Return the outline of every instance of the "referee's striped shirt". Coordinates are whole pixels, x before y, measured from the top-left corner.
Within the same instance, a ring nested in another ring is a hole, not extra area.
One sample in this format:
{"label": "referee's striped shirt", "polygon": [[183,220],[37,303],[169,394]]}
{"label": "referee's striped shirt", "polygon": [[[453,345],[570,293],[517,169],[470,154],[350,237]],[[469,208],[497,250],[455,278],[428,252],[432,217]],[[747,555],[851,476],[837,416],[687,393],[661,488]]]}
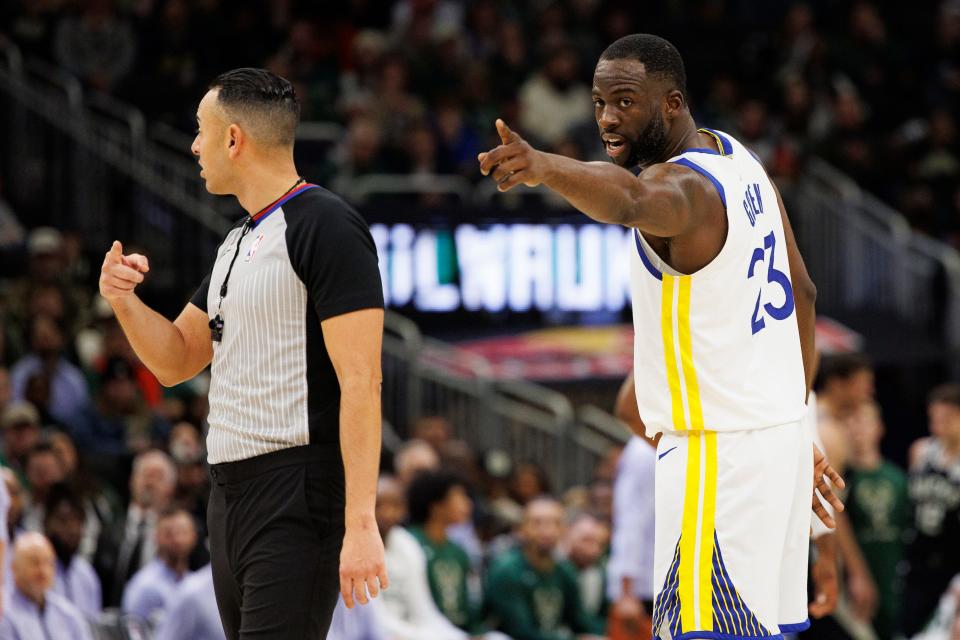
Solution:
{"label": "referee's striped shirt", "polygon": [[[208,463],[214,464],[240,460],[295,446],[325,442],[339,449],[339,384],[325,345],[320,321],[363,308],[383,308],[383,295],[375,245],[362,217],[337,196],[316,185],[306,183],[251,217],[254,224],[242,238],[242,221],[230,231],[219,248],[214,266],[190,301],[213,318],[219,309],[224,322],[222,340],[214,343],[209,401]],[[229,278],[228,293],[220,303],[220,290],[235,250],[239,252]]]}

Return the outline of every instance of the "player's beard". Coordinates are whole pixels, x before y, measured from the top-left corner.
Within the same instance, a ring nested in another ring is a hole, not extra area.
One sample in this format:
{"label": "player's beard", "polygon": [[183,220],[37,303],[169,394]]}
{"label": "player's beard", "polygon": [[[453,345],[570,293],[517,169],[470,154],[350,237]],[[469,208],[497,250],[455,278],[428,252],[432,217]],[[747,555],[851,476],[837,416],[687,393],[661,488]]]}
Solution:
{"label": "player's beard", "polygon": [[636,139],[630,141],[630,154],[626,166],[630,168],[639,166],[643,168],[656,162],[664,160],[663,156],[668,146],[666,127],[662,113],[658,112]]}

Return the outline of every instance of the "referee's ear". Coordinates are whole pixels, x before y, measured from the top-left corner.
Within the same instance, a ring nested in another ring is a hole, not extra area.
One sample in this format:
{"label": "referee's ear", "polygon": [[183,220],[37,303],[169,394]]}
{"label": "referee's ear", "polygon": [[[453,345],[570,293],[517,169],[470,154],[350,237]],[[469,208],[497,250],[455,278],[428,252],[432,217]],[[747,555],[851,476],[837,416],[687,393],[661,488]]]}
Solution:
{"label": "referee's ear", "polygon": [[245,141],[244,131],[235,123],[231,123],[227,129],[228,153],[230,158],[234,159],[239,152]]}

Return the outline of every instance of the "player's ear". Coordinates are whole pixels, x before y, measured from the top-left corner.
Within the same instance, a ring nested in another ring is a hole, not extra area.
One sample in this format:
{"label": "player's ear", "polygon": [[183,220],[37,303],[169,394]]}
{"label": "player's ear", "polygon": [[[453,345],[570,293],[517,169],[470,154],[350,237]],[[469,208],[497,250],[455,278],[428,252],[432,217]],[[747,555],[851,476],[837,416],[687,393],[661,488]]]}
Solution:
{"label": "player's ear", "polygon": [[664,99],[665,115],[668,119],[672,119],[681,113],[686,108],[686,102],[682,92],[676,89],[673,89],[668,91]]}

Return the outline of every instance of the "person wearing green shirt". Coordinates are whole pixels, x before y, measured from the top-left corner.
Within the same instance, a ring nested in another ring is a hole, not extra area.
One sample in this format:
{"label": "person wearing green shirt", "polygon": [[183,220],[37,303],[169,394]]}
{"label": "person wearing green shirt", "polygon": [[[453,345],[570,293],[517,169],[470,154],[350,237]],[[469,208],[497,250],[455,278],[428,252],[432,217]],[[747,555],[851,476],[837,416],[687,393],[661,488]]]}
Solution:
{"label": "person wearing green shirt", "polygon": [[408,488],[409,530],[422,546],[427,560],[427,575],[432,597],[440,610],[455,626],[473,633],[480,633],[478,609],[472,605],[469,595],[470,561],[464,549],[448,538],[447,527],[469,521],[472,511],[472,503],[463,480],[454,475],[444,472],[424,472],[415,477]]}
{"label": "person wearing green shirt", "polygon": [[558,545],[563,531],[563,509],[559,502],[549,496],[531,500],[525,507],[520,532],[521,546],[507,552],[495,561],[489,572],[486,587],[486,601],[489,609],[497,618],[500,630],[517,640],[585,640],[597,637],[603,633],[602,623],[586,615],[581,602],[575,570],[566,562],[557,560]]}
{"label": "person wearing green shirt", "polygon": [[879,601],[872,623],[879,639],[886,640],[893,636],[903,589],[901,564],[905,557],[905,535],[910,525],[911,515],[907,477],[904,471],[882,457],[879,445],[884,432],[880,408],[873,402],[865,402],[847,418],[850,449],[850,467],[846,477],[848,485],[848,501],[846,508],[857,541],[878,589]]}

